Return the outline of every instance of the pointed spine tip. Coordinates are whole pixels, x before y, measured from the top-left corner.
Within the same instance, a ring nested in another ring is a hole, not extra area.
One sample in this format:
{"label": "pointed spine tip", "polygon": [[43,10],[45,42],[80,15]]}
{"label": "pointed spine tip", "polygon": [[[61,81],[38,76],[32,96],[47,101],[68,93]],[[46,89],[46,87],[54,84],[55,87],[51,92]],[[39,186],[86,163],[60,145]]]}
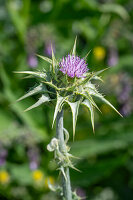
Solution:
{"label": "pointed spine tip", "polygon": [[52,130],[54,126],[54,121],[52,124]]}
{"label": "pointed spine tip", "polygon": [[124,117],[120,112],[119,115],[123,118]]}
{"label": "pointed spine tip", "polygon": [[74,143],[75,135],[75,130],[73,128],[73,141]]}
{"label": "pointed spine tip", "polygon": [[26,112],[30,110],[29,108],[28,108],[23,111]]}

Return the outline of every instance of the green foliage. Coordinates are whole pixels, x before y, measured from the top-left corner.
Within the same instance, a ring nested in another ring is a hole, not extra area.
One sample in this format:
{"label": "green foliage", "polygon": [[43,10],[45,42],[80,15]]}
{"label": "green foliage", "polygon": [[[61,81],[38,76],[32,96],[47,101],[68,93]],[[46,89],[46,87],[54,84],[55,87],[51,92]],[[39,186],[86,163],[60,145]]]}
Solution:
{"label": "green foliage", "polygon": [[[132,147],[133,143],[132,124],[133,117],[131,113],[132,109],[132,90],[127,92],[132,85],[133,66],[132,46],[133,38],[132,19],[133,21],[132,0],[115,1],[77,0],[78,1],[52,0],[49,1],[11,0],[6,1],[2,0],[0,4],[0,79],[0,156],[1,157],[2,147],[8,151],[7,162],[0,166],[0,171],[5,170],[8,172],[10,181],[5,184],[0,183],[0,199],[32,200],[36,199],[40,200],[59,199],[48,190],[41,182],[41,186],[32,179],[32,172],[28,155],[28,150],[38,148],[40,160],[38,167],[44,174],[44,180],[46,181],[47,177],[51,177],[58,182],[58,180],[55,163],[51,162],[52,156],[47,152],[46,147],[54,133],[54,129],[51,128],[54,110],[55,100],[57,93],[62,97],[63,90],[57,90],[61,87],[55,87],[49,76],[46,72],[51,64],[53,76],[57,72],[55,68],[58,63],[59,59],[68,53],[72,47],[75,36],[77,35],[77,54],[83,58],[90,49],[91,51],[86,58],[90,70],[86,81],[91,78],[91,83],[100,85],[99,89],[100,93],[105,93],[110,102],[120,111],[126,105],[125,111],[129,114],[121,118],[100,102],[97,97],[91,96],[87,93],[82,94],[83,99],[82,103],[86,106],[81,107],[77,117],[77,110],[73,108],[73,113],[74,128],[77,120],[75,141],[72,140],[72,133],[70,138],[72,147],[70,153],[80,158],[75,160],[76,167],[83,172],[71,171],[73,189],[79,187],[85,191],[86,199],[96,200],[108,187],[117,197],[111,199],[123,200],[127,199],[132,200],[133,192],[133,154]],[[112,50],[117,53],[117,61],[114,66],[109,69],[103,75],[104,85],[99,74],[93,74],[94,71],[101,71],[101,69],[107,68],[110,55]],[[48,99],[48,94],[52,101],[48,101],[42,106],[28,112],[23,111],[33,105],[35,105],[42,95],[47,95],[40,100]],[[95,53],[94,55],[94,48],[99,46],[105,49],[105,57],[98,61]],[[71,121],[71,114],[68,109],[65,113],[65,127],[72,132]],[[56,57],[50,55],[46,59],[46,51],[48,43],[52,43],[53,51]],[[37,59],[38,63],[37,68],[33,70],[30,64],[29,59],[31,55]],[[61,105],[68,108],[72,105],[76,106],[72,100],[67,104],[68,99],[64,99]],[[95,136],[93,133],[88,118],[88,109],[90,112],[90,119],[94,127],[94,113],[95,115]],[[87,85],[89,92],[99,96],[97,92],[97,86],[94,90],[91,85]],[[16,103],[16,100],[27,91],[27,88],[33,88],[18,100],[24,100]],[[71,94],[76,86],[67,88],[67,94]],[[120,101],[120,95],[129,97],[125,101]],[[95,108],[101,110],[102,114],[91,111]],[[26,74],[15,74],[14,71],[21,71]],[[107,200],[109,196],[109,191],[107,194],[102,200]],[[67,80],[65,76],[62,82],[66,84]],[[103,101],[108,104],[102,94]],[[75,53],[76,46],[76,42],[73,51]],[[40,58],[35,55],[41,54]],[[49,92],[45,93],[46,87]],[[77,96],[79,91],[75,91]],[[76,99],[76,103],[80,99]],[[55,89],[57,92],[55,96]]]}

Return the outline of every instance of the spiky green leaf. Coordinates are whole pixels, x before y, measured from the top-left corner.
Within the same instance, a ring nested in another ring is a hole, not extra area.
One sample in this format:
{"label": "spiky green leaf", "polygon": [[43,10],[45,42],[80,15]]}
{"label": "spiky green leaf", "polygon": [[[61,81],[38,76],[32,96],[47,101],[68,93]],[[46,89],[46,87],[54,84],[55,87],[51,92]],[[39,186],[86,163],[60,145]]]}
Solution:
{"label": "spiky green leaf", "polygon": [[93,99],[91,95],[87,92],[86,93],[85,98],[88,99],[93,106],[94,107],[100,112],[101,112],[101,111]]}
{"label": "spiky green leaf", "polygon": [[97,97],[101,100],[107,104],[113,109],[122,117],[123,117],[117,110],[108,100],[103,97],[104,96],[97,92],[93,93],[92,95]]}
{"label": "spiky green leaf", "polygon": [[85,99],[82,103],[82,105],[86,106],[90,111],[91,116],[91,120],[93,131],[94,133],[94,109],[92,103],[87,99]]}
{"label": "spiky green leaf", "polygon": [[35,86],[31,89],[30,90],[28,93],[21,97],[16,101],[18,101],[22,100],[28,97],[39,93],[46,92],[47,92],[46,86],[45,85],[41,83],[40,85],[36,86]]}
{"label": "spiky green leaf", "polygon": [[96,87],[95,89],[95,84],[90,83],[92,82],[87,82],[84,87],[85,91],[90,95],[91,95],[97,92]]}
{"label": "spiky green leaf", "polygon": [[89,51],[84,58],[85,59],[87,59],[88,56],[92,50],[89,50]]}
{"label": "spiky green leaf", "polygon": [[[88,87],[83,90],[80,92],[81,91],[77,92],[76,93],[76,94],[82,96],[84,99],[88,99],[93,106],[95,108],[100,111],[98,112],[102,112],[101,111],[98,107],[94,100],[93,99],[91,95],[92,95],[92,91],[94,94],[93,90],[93,86],[91,86],[91,90],[88,90]],[[94,88],[95,90],[95,85]],[[92,85],[92,84],[91,83],[91,85]]]}
{"label": "spiky green leaf", "polygon": [[98,77],[98,75],[105,71],[109,69],[109,68],[109,67],[102,70],[96,72],[92,72],[91,77],[90,75],[90,80],[95,79],[93,78]]}
{"label": "spiky green leaf", "polygon": [[80,102],[81,101],[77,101],[72,103],[68,101],[66,101],[69,105],[71,109],[72,113],[73,123],[73,138],[75,135],[75,131],[77,119],[78,113]]}
{"label": "spiky green leaf", "polygon": [[67,179],[68,180],[65,172],[64,167],[61,167],[59,168],[62,173],[62,174],[64,177],[67,183]]}
{"label": "spiky green leaf", "polygon": [[18,73],[22,74],[20,73],[25,74],[32,75],[33,77],[37,77],[41,78],[46,79],[47,76],[45,72],[40,72],[26,71],[14,71],[14,73]]}
{"label": "spiky green leaf", "polygon": [[77,40],[77,36],[76,36],[74,44],[72,51],[72,55],[76,55],[76,46]]}
{"label": "spiky green leaf", "polygon": [[46,102],[49,102],[50,100],[50,98],[48,94],[46,93],[47,94],[42,94],[42,95],[37,102],[25,110],[25,112],[37,107],[41,105]]}
{"label": "spiky green leaf", "polygon": [[51,44],[52,56],[52,69],[53,73],[55,73],[55,69],[56,61],[53,50],[52,46]]}
{"label": "spiky green leaf", "polygon": [[104,82],[101,77],[97,76],[95,76],[90,79],[93,80],[91,79],[95,80],[98,80],[102,82]]}
{"label": "spiky green leaf", "polygon": [[52,64],[52,60],[50,58],[42,56],[37,54],[37,56],[49,63]]}
{"label": "spiky green leaf", "polygon": [[53,88],[57,91],[62,90],[59,88],[55,86],[57,85],[55,85],[51,82],[45,81],[41,81],[44,83],[47,85],[48,85]]}
{"label": "spiky green leaf", "polygon": [[60,96],[57,92],[57,100],[55,108],[53,120],[52,127],[53,127],[55,120],[57,116],[57,113],[60,112],[64,102],[66,98],[67,97],[64,97]]}
{"label": "spiky green leaf", "polygon": [[117,110],[109,101],[104,98],[102,94],[99,93],[95,87],[95,85],[89,82],[86,84],[86,88],[88,89],[88,93],[91,97],[91,95],[97,97],[101,99],[99,100],[101,100],[107,104],[112,108],[121,116],[122,116]]}

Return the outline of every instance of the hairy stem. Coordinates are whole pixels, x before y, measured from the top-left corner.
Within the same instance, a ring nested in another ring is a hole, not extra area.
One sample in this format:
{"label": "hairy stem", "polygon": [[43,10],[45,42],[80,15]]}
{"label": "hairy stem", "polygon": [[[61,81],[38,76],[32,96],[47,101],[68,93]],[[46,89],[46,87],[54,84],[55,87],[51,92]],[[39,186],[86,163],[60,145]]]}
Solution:
{"label": "hairy stem", "polygon": [[[63,111],[62,109],[60,113],[59,111],[57,115],[56,126],[56,136],[59,141],[59,146],[60,152],[65,153],[67,152],[66,145],[64,140],[63,125]],[[72,200],[72,196],[71,187],[70,180],[69,169],[68,167],[64,167],[64,171],[66,175],[66,180],[63,174],[61,172],[62,179],[63,195],[63,196],[65,199],[66,200]]]}

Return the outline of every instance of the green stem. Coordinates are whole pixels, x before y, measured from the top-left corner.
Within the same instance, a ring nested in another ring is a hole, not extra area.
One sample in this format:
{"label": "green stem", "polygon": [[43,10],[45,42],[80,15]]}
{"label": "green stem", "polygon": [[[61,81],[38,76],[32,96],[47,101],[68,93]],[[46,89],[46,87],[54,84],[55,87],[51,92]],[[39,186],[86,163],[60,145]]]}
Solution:
{"label": "green stem", "polygon": [[[57,115],[56,126],[56,136],[59,141],[59,148],[62,153],[66,153],[67,152],[66,147],[65,141],[64,140],[63,125],[63,111],[62,109],[60,113],[59,111]],[[65,199],[66,200],[72,200],[71,184],[70,182],[69,167],[64,167],[64,171],[66,175],[66,180],[63,174],[61,174],[62,178],[63,196]]]}

